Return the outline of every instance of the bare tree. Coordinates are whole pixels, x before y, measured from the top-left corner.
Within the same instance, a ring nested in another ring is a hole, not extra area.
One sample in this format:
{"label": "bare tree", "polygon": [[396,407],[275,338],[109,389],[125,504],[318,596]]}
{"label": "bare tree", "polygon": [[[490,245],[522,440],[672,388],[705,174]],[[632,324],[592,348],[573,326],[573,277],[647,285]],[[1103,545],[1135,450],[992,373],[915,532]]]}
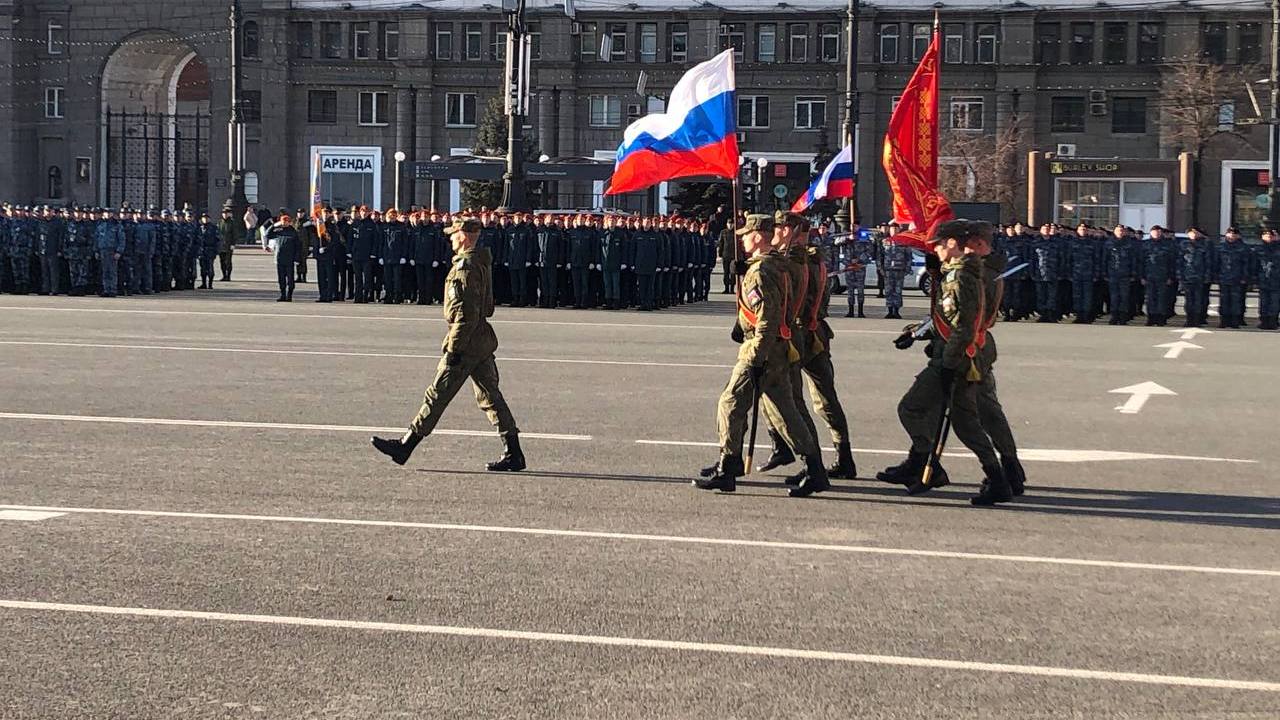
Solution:
{"label": "bare tree", "polygon": [[1236,130],[1234,115],[1228,120],[1223,114],[1224,106],[1230,105],[1232,111],[1243,106],[1241,95],[1250,74],[1245,69],[1214,64],[1197,57],[1183,57],[1169,64],[1162,78],[1161,93],[1157,108],[1158,126],[1163,135],[1165,145],[1173,149],[1174,153],[1189,152],[1198,160],[1202,158],[1209,143],[1222,135],[1232,136],[1247,146],[1251,144],[1247,138]]}
{"label": "bare tree", "polygon": [[1024,187],[1025,172],[1021,165],[1022,150],[1028,136],[1019,115],[1015,112],[1006,124],[993,134],[948,130],[940,136],[939,188],[948,199],[956,201],[999,203],[1003,215],[1013,214],[1019,188]]}

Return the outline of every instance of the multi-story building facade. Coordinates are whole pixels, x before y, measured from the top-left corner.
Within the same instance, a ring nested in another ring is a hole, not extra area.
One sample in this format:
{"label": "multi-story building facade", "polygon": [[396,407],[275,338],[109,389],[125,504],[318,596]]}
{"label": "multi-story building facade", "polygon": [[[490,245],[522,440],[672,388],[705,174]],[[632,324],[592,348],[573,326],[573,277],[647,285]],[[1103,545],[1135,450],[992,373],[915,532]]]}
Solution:
{"label": "multi-story building facade", "polygon": [[[1235,219],[1248,220],[1266,186],[1266,126],[1244,124],[1254,113],[1239,82],[1213,111],[1221,129],[1192,149],[1159,119],[1170,108],[1178,58],[1190,57],[1253,81],[1266,76],[1271,21],[1262,0],[1101,5],[1086,0],[1059,0],[1040,6],[1017,2],[994,11],[990,3],[962,0],[941,6],[943,161],[947,172],[969,176],[960,185],[981,200],[990,182],[1016,189],[1004,203],[1012,213],[1109,219],[1123,217],[1178,224],[1193,215],[1215,229]],[[229,38],[226,3],[173,3],[162,0],[0,0],[0,20],[13,34],[0,40],[0,196],[26,201],[218,206],[228,194]],[[243,0],[241,34],[249,199],[270,206],[306,204],[317,173],[322,194],[339,202],[391,205],[397,150],[418,161],[469,155],[490,99],[501,95],[506,25],[500,2],[379,0]],[[695,0],[589,3],[571,20],[557,2],[529,0],[533,96],[527,126],[538,152],[554,158],[611,158],[629,120],[653,109],[687,67],[731,47],[737,56],[740,143],[745,156],[770,160],[762,179],[766,194],[779,184],[790,199],[805,188],[814,156],[838,148],[844,107],[845,3],[840,0],[708,4]],[[879,165],[880,142],[896,98],[931,37],[934,9],[927,3],[863,4],[858,22],[858,210],[864,222],[885,218],[890,196]],[[460,205],[459,183],[415,182],[405,169],[403,203]],[[550,205],[599,206],[602,184],[561,182]],[[1181,152],[1200,152],[1193,188],[1159,162],[1178,163]],[[663,210],[669,187],[624,201],[630,206]],[[984,142],[1015,159],[1001,163],[947,155],[952,149],[983,156]],[[650,98],[635,91],[642,70]],[[1028,151],[1057,155],[1030,161]]]}

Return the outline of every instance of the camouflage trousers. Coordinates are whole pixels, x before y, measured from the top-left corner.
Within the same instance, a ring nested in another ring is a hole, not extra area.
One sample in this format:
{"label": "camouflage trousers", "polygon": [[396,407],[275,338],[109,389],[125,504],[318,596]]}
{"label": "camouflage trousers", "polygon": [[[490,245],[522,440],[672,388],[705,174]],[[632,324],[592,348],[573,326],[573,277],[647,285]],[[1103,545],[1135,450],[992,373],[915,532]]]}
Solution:
{"label": "camouflage trousers", "polygon": [[849,310],[855,310],[864,303],[865,294],[866,272],[866,268],[858,270],[844,272],[843,277],[847,289],[846,291]]}
{"label": "camouflage trousers", "polygon": [[422,406],[409,426],[417,435],[426,436],[433,431],[448,405],[468,379],[472,381],[475,397],[480,409],[486,413],[490,422],[502,436],[516,435],[519,431],[512,414],[499,388],[499,375],[494,355],[490,353],[484,356],[462,356],[457,364],[449,366],[447,357],[442,357],[438,365],[435,378],[425,392]]}
{"label": "camouflage trousers", "polygon": [[747,431],[755,392],[760,392],[760,404],[769,426],[775,428],[799,457],[807,459],[820,457],[813,431],[809,430],[813,420],[806,420],[796,405],[791,379],[791,365],[788,361],[786,344],[778,343],[767,359],[757,388],[751,377],[751,366],[739,361],[736,365],[718,403],[717,415],[721,457],[741,458],[744,438]]}
{"label": "camouflage trousers", "polygon": [[889,270],[885,270],[885,288],[886,308],[891,310],[900,309],[903,305],[903,291],[905,276],[905,271]]}
{"label": "camouflage trousers", "polygon": [[88,258],[78,258],[69,261],[69,272],[71,284],[73,288],[85,288],[90,284],[91,278],[91,264]]}
{"label": "camouflage trousers", "polygon": [[[947,401],[942,389],[942,367],[931,363],[919,373],[899,404],[898,413],[902,425],[909,435],[914,453],[928,454],[932,451],[940,415]],[[952,429],[957,438],[977,456],[983,466],[999,464],[991,439],[983,428],[978,409],[979,383],[967,382],[962,376],[955,379],[950,400]]]}

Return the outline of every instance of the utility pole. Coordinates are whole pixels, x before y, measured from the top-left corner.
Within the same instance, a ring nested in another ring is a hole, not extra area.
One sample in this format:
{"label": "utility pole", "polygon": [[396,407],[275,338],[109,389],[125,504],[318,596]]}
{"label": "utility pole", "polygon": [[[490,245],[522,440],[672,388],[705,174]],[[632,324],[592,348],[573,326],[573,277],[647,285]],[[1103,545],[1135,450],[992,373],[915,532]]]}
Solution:
{"label": "utility pole", "polygon": [[503,178],[503,192],[499,210],[503,212],[526,212],[530,209],[527,194],[524,160],[523,120],[528,111],[531,51],[530,39],[525,31],[524,17],[526,0],[504,0],[503,6],[514,6],[507,12],[508,26],[506,61],[506,107],[508,118],[507,168]]}
{"label": "utility pole", "polygon": [[1272,14],[1269,87],[1270,95],[1270,118],[1269,122],[1270,152],[1268,199],[1269,203],[1266,225],[1269,229],[1275,230],[1280,229],[1280,0],[1272,0],[1271,4]]}
{"label": "utility pole", "polygon": [[[847,146],[854,147],[859,107],[859,100],[857,87],[856,64],[858,49],[858,34],[857,19],[859,8],[859,0],[849,0],[847,13],[846,32],[847,37],[845,115],[842,130],[841,150]],[[854,208],[855,202],[854,198],[849,198],[842,201],[836,216],[837,226],[841,232],[849,232],[855,216]],[[860,159],[855,153],[854,158],[854,173],[857,178]]]}
{"label": "utility pole", "polygon": [[230,195],[223,205],[231,207],[233,219],[238,223],[243,214],[248,203],[245,193],[244,160],[243,104],[242,92],[240,10],[240,0],[233,0],[230,9],[230,90],[231,98],[228,134],[228,160]]}

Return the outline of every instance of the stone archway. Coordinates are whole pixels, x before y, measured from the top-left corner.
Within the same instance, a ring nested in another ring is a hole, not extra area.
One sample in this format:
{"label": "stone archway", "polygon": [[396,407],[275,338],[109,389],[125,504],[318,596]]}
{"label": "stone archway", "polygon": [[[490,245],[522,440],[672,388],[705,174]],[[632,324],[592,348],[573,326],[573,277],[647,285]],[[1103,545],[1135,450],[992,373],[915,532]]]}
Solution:
{"label": "stone archway", "polygon": [[134,207],[202,208],[207,199],[208,186],[210,85],[208,67],[191,47],[176,40],[170,33],[148,29],[126,38],[108,58],[102,72],[101,92],[102,114],[100,192],[102,204],[114,206],[127,203]]}

